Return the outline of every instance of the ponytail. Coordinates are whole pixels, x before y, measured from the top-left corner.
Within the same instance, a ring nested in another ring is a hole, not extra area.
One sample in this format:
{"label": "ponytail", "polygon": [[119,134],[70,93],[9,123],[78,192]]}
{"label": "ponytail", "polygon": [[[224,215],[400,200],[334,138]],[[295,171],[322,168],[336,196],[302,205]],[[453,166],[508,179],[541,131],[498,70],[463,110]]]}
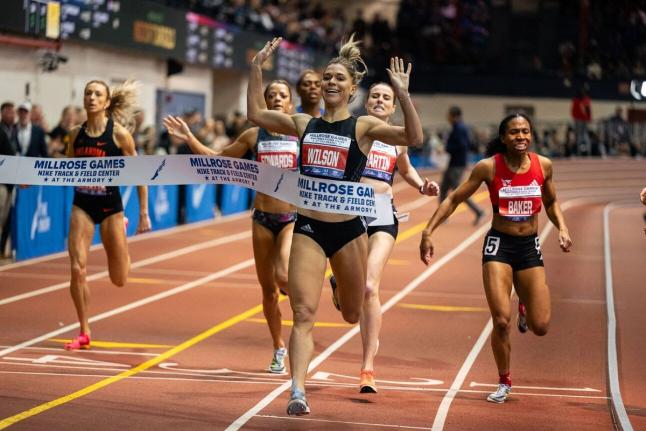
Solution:
{"label": "ponytail", "polygon": [[138,90],[140,85],[137,81],[128,80],[114,88],[110,97],[110,104],[107,110],[108,116],[123,126],[131,132],[134,130],[134,121],[133,116],[137,100]]}
{"label": "ponytail", "polygon": [[[355,35],[354,32],[350,37],[341,47],[339,51],[339,56],[331,60],[328,64],[328,66],[332,64],[342,64],[348,71],[354,84],[358,85],[366,74],[368,70],[364,60],[362,59],[360,50],[358,46],[360,42],[354,39]],[[359,67],[359,66],[361,66],[361,71]]]}
{"label": "ponytail", "polygon": [[506,147],[502,141],[500,137],[497,137],[491,141],[487,144],[485,153],[485,157],[491,157],[499,153],[503,153],[506,151]]}

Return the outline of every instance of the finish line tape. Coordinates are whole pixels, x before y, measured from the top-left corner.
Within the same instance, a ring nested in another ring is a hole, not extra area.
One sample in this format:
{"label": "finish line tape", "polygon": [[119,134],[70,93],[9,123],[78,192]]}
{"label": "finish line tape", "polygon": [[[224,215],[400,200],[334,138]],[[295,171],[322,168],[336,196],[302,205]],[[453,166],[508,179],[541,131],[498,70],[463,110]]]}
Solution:
{"label": "finish line tape", "polygon": [[225,184],[244,186],[286,202],[303,209],[366,217],[371,226],[393,224],[393,213],[390,195],[376,194],[370,185],[359,183],[315,178],[302,175],[297,172],[278,168],[260,162],[219,156],[179,155],[163,156],[62,158],[34,158],[14,156],[0,156],[0,184],[47,185],[58,185],[95,188],[99,187],[129,185]]}

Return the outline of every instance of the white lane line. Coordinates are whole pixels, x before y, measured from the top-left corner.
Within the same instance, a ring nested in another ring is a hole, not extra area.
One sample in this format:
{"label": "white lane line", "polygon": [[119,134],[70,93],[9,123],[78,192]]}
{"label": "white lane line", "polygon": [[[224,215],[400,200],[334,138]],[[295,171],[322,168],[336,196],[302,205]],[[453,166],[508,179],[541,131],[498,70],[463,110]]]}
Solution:
{"label": "white lane line", "polygon": [[[233,242],[247,238],[251,236],[251,231],[248,230],[243,232],[215,239],[185,247],[169,252],[138,261],[131,264],[131,270],[163,261],[172,259],[176,257],[213,247]],[[14,296],[6,298],[0,300],[0,306],[41,295],[69,287],[69,281],[64,282]],[[87,276],[87,281],[92,281],[103,278],[109,275],[107,270]]]}
{"label": "white lane line", "polygon": [[[216,279],[224,277],[234,272],[250,267],[254,265],[254,259],[249,259],[207,276],[179,286],[175,288],[142,299],[100,314],[89,319],[90,324],[140,307],[177,294],[187,291]],[[11,347],[0,350],[0,357],[21,349],[49,339],[79,327],[79,323],[75,323],[32,339]]]}
{"label": "white lane line", "polygon": [[[382,313],[384,313],[391,308],[398,302],[415,289],[425,280],[447,263],[453,259],[484,234],[490,228],[485,224],[456,247],[433,264],[395,295],[381,307]],[[291,387],[291,379],[267,395],[254,406],[242,415],[226,428],[227,431],[234,431],[238,430],[281,394]],[[356,325],[345,334],[333,343],[311,362],[308,369],[308,373],[315,369],[333,353],[341,347],[355,335],[360,331],[359,325]]]}
{"label": "white lane line", "polygon": [[402,425],[388,424],[370,423],[358,422],[342,421],[318,419],[311,418],[295,417],[282,416],[264,415],[257,415],[257,417],[268,419],[287,420],[306,422],[321,423],[326,423],[344,425],[358,426],[375,427],[388,428],[403,429],[426,430],[431,430],[431,428],[425,427],[406,426]]}
{"label": "white lane line", "polygon": [[[240,218],[249,217],[249,211],[243,213],[220,217],[216,219],[208,220],[187,224],[134,236],[128,238],[128,243],[134,243],[150,239],[202,228],[234,221]],[[49,261],[61,258],[65,258],[69,255],[67,251],[63,251],[43,256],[34,258],[12,263],[6,265],[0,266],[0,272]],[[103,247],[101,243],[90,246],[90,251],[94,251]]]}
{"label": "white lane line", "polygon": [[618,206],[614,204],[604,206],[603,214],[605,277],[607,313],[607,345],[609,386],[612,400],[611,405],[611,412],[620,431],[631,431],[633,430],[621,396],[618,374],[618,363],[616,345],[616,322],[614,298],[613,285],[611,248],[610,238],[609,217],[610,212]]}
{"label": "white lane line", "polygon": [[[142,376],[144,375],[129,376],[127,380],[136,379],[154,381],[180,381],[200,383],[220,383],[239,384],[276,385],[281,384],[286,380],[282,379],[246,380],[235,379],[231,376],[219,378],[197,374],[193,375],[186,373],[171,373],[146,370],[142,373],[154,375]],[[34,376],[61,376],[66,378],[70,377],[93,378],[107,378],[114,376],[110,374],[99,374],[61,373],[50,371],[37,372],[25,371],[16,371],[0,370],[0,374]],[[559,398],[594,399],[609,400],[611,397],[581,395],[559,394],[531,393],[514,392],[514,396],[553,397]],[[388,390],[402,392],[446,392],[448,388],[420,388],[385,386],[379,386],[380,390]],[[356,388],[356,384],[328,383],[312,382],[308,381],[306,385],[314,387],[337,388]],[[467,390],[463,389],[459,393],[487,394],[492,391]],[[123,369],[97,368],[83,368],[83,370],[112,371],[119,372]],[[193,376],[191,377],[178,377],[176,376]]]}
{"label": "white lane line", "polygon": [[[522,386],[514,385],[514,389],[526,389],[537,390],[560,391],[564,391],[587,392],[603,392],[597,389],[587,387],[583,388],[577,388],[555,387],[551,387],[529,386]],[[497,388],[499,384],[487,384],[483,383],[471,382],[468,387],[486,387]]]}
{"label": "white lane line", "polygon": [[[476,342],[469,353],[457,374],[449,390],[443,398],[437,411],[432,427],[433,431],[439,431],[443,430],[450,406],[453,400],[461,388],[468,373],[493,329],[492,319],[490,318],[486,324]],[[607,201],[607,199],[599,198],[582,198],[580,199],[574,199],[563,203],[561,206],[563,212],[575,206],[599,202],[600,201]],[[551,231],[553,227],[552,223],[547,223],[540,235],[540,242],[543,243]]]}
{"label": "white lane line", "polygon": [[[151,356],[155,357],[160,355],[157,353],[152,353],[132,352],[120,351],[106,350],[92,349],[90,350],[78,350],[74,352],[74,355],[90,355],[92,356],[96,354],[118,355],[147,356]],[[53,351],[58,353],[62,353],[61,348],[33,347],[29,347],[24,350],[47,351]],[[13,347],[12,346],[0,345],[0,349],[1,348]]]}

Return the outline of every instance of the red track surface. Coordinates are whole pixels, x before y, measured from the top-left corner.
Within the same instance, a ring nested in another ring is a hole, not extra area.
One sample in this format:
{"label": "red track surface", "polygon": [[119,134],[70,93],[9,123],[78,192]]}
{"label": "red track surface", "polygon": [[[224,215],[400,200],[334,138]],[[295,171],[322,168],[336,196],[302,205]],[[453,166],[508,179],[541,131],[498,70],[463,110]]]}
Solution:
{"label": "red track surface", "polygon": [[[621,205],[609,213],[620,389],[632,428],[646,430],[646,381],[644,332],[646,301],[644,293],[646,242],[638,193],[646,183],[646,164],[627,160],[585,161],[555,162],[555,182],[574,243],[573,253],[561,254],[553,229],[542,243],[553,306],[551,332],[543,338],[513,332],[512,375],[515,389],[507,403],[498,406],[484,401],[498,379],[487,337],[481,350],[473,348],[490,318],[481,286],[480,251],[485,226],[472,227],[472,214],[461,211],[436,233],[436,268],[385,313],[379,355],[376,362],[379,394],[357,394],[361,347],[359,335],[333,347],[309,376],[308,392],[313,414],[303,418],[285,417],[287,392],[279,395],[244,423],[242,429],[387,429],[392,428],[466,430],[505,429],[540,430],[606,430],[614,428],[608,380],[606,289],[604,262],[603,209],[610,203]],[[66,255],[0,267],[0,429],[18,418],[12,430],[225,429],[288,379],[263,372],[271,357],[271,341],[260,310],[260,291],[253,267],[248,214],[136,238],[129,244],[133,267],[127,287],[116,289],[105,276],[92,280],[93,351],[65,352],[59,339],[69,339],[77,333],[75,312],[66,286],[40,295],[37,290],[69,281]],[[426,268],[419,262],[417,250],[421,225],[436,207],[435,199],[422,200],[417,192],[398,184],[395,198],[400,209],[422,204],[400,228],[400,239],[385,273],[381,291],[383,304],[415,280]],[[326,287],[318,316],[320,322],[340,324],[315,328],[316,357],[351,329],[334,309]],[[91,252],[89,274],[106,270],[103,250],[97,249]],[[451,259],[441,259],[478,230],[481,235]],[[281,303],[285,320],[292,316],[287,302]],[[446,394],[451,386],[458,390],[453,399]],[[103,346],[96,342],[129,343]],[[170,256],[139,262],[176,251]],[[463,366],[471,353],[472,366]],[[33,291],[33,296],[15,298]],[[129,377],[119,374],[131,369]]]}

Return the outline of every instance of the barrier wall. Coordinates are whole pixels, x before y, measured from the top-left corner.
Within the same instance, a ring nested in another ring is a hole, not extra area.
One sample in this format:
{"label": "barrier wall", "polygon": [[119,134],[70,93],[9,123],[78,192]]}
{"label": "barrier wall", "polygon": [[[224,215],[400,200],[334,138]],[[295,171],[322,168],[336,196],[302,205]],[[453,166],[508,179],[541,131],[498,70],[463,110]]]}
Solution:
{"label": "barrier wall", "polygon": [[[15,204],[12,210],[12,242],[15,253],[16,260],[23,260],[66,250],[73,199],[73,187],[53,186],[32,186],[17,189]],[[179,186],[148,186],[148,196],[149,212],[153,231],[172,227],[178,224],[181,203],[184,207],[186,223],[212,219],[216,213],[216,186],[211,184],[187,185],[183,202],[179,202]],[[218,199],[222,214],[227,215],[247,210],[249,206],[249,190],[241,186],[221,186]],[[139,221],[139,198],[136,186],[120,186],[124,210],[124,214],[128,219],[127,235],[131,236],[136,233]],[[100,243],[100,233],[97,225],[92,244]]]}

